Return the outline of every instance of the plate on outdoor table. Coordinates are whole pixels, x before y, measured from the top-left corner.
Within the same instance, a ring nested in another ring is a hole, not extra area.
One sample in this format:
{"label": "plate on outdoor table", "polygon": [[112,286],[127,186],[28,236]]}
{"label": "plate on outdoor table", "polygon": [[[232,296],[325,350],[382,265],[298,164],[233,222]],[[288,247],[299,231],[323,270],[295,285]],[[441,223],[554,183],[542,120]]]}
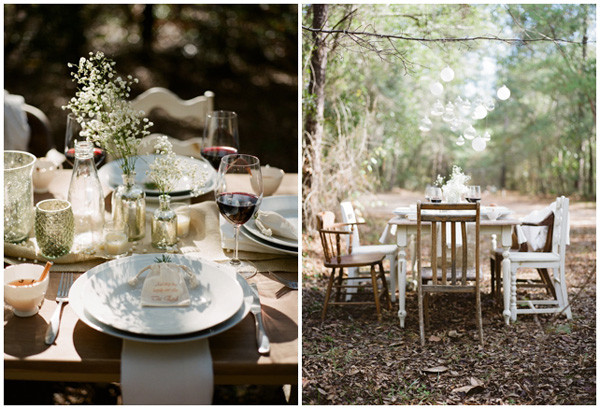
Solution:
{"label": "plate on outdoor table", "polygon": [[[272,211],[279,214],[296,227],[298,232],[298,196],[272,196],[263,198],[259,210],[266,211]],[[251,218],[247,223],[243,225],[245,229],[251,233],[255,237],[262,239],[262,240],[277,246],[283,246],[287,248],[298,248],[298,240],[296,240],[276,235],[268,236],[262,233],[262,232],[255,223],[255,219]]]}
{"label": "plate on outdoor table", "polygon": [[139,334],[119,330],[98,321],[87,312],[84,305],[85,293],[85,288],[91,276],[87,273],[81,275],[72,285],[69,295],[69,305],[82,322],[96,330],[119,338],[142,342],[157,343],[170,343],[185,342],[210,337],[225,331],[233,327],[243,320],[250,310],[253,299],[253,292],[244,278],[234,272],[233,269],[218,265],[223,271],[223,273],[235,278],[243,289],[244,297],[244,302],[238,311],[230,318],[222,323],[205,330],[188,334],[169,336],[158,336]]}
{"label": "plate on outdoor table", "polygon": [[246,229],[244,224],[242,225],[240,231],[244,236],[255,243],[270,249],[272,249],[285,254],[298,255],[298,247],[293,247],[285,246],[266,241],[261,238],[256,236]]}
{"label": "plate on outdoor table", "polygon": [[407,207],[397,207],[397,208],[393,210],[393,214],[397,216],[408,216],[411,214],[416,214],[416,206],[411,206]]}
{"label": "plate on outdoor table", "polygon": [[[186,174],[179,180],[174,190],[168,194],[173,197],[182,198],[190,198],[192,190],[197,189],[200,195],[213,190],[216,185],[217,173],[207,160],[177,155],[184,163],[184,169],[188,169],[193,166],[198,166],[206,174],[206,179],[202,186],[193,186],[193,181]],[[136,181],[143,188],[148,198],[158,197],[160,194],[152,185],[146,173],[150,165],[154,160],[157,155],[144,155],[138,156],[135,163]],[[106,164],[98,170],[98,174],[101,181],[108,186],[115,189],[123,183],[122,178],[122,170],[120,166],[122,159],[117,159]]]}
{"label": "plate on outdoor table", "polygon": [[509,209],[502,206],[481,206],[480,211],[482,216],[483,216],[490,220],[495,220],[507,215],[514,213]]}
{"label": "plate on outdoor table", "polygon": [[191,304],[186,307],[141,307],[141,295],[144,279],[148,273],[143,274],[136,286],[131,286],[128,282],[143,268],[154,263],[156,255],[137,255],[107,262],[88,271],[90,277],[85,287],[85,311],[98,321],[119,330],[137,334],[167,336],[187,334],[208,329],[229,319],[239,310],[244,300],[242,286],[231,276],[225,273],[214,263],[179,255],[171,255],[172,263],[188,266],[201,284],[194,288],[188,287]]}

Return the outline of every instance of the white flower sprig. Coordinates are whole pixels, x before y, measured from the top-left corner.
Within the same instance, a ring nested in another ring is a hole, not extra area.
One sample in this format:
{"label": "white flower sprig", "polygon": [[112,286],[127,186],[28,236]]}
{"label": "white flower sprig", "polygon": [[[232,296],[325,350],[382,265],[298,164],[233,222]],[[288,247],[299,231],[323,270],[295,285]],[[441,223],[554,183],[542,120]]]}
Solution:
{"label": "white flower sprig", "polygon": [[[452,173],[449,180],[445,183],[442,187],[443,194],[447,201],[451,203],[458,203],[461,199],[462,196],[468,193],[468,189],[467,185],[470,179],[470,176],[464,174],[461,168],[455,165],[454,165],[452,169]],[[436,184],[443,182],[443,178],[438,175],[436,182]]]}
{"label": "white flower sprig", "polygon": [[135,167],[135,161],[133,157],[137,155],[140,139],[149,134],[148,128],[153,125],[148,119],[143,117],[143,112],[136,112],[128,100],[132,84],[139,81],[130,75],[125,79],[118,75],[113,67],[117,64],[108,58],[102,52],[90,53],[88,59],[81,57],[78,65],[68,63],[69,68],[77,67],[76,71],[72,72],[73,79],[78,85],[76,96],[71,99],[69,103],[61,108],[71,110],[82,127],[82,136],[93,142],[97,143],[111,155],[117,158],[122,158],[121,167],[124,173],[132,173]]}
{"label": "white flower sprig", "polygon": [[179,180],[185,176],[189,177],[192,187],[191,196],[199,196],[201,187],[205,184],[208,176],[208,172],[202,170],[200,166],[190,166],[189,162],[184,163],[172,150],[172,145],[167,136],[160,136],[155,144],[154,149],[157,155],[153,162],[149,165],[149,169],[147,175],[156,187],[160,194],[167,194],[174,190]]}

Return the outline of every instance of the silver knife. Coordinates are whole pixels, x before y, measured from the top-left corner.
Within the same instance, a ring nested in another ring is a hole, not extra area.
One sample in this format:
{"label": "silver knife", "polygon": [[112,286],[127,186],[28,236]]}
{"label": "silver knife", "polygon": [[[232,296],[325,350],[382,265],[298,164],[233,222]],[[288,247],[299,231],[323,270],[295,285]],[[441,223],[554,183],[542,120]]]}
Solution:
{"label": "silver knife", "polygon": [[251,307],[251,311],[255,318],[256,334],[258,349],[259,354],[269,354],[270,350],[270,343],[265,331],[262,319],[261,305],[256,284],[252,283],[250,286],[253,292],[253,299]]}

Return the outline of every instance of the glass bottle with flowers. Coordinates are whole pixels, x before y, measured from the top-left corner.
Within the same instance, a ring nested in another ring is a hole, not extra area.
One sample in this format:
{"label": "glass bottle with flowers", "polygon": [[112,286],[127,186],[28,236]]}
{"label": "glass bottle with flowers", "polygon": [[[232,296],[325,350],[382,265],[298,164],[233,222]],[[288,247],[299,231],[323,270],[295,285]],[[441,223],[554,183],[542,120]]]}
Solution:
{"label": "glass bottle with flowers", "polygon": [[461,168],[455,165],[454,164],[450,178],[444,185],[442,177],[438,175],[436,182],[436,185],[441,186],[444,197],[447,203],[459,203],[468,191],[467,185],[470,179],[470,176],[464,174]]}
{"label": "glass bottle with flowers", "polygon": [[207,178],[207,172],[200,167],[190,162],[183,162],[181,157],[176,155],[173,151],[167,136],[160,136],[154,147],[156,155],[153,163],[149,164],[147,175],[159,193],[159,208],[154,212],[151,225],[152,245],[160,250],[170,250],[177,244],[177,214],[171,207],[171,198],[169,194],[184,177],[188,180],[192,196],[197,196],[200,192],[199,188],[203,186]]}
{"label": "glass bottle with flowers", "polygon": [[134,110],[128,98],[130,97],[131,85],[139,81],[131,76],[124,79],[114,70],[115,62],[108,58],[102,52],[90,53],[88,60],[82,56],[77,65],[69,64],[69,68],[76,68],[72,73],[73,79],[78,85],[77,93],[64,108],[72,111],[82,128],[81,135],[98,144],[112,157],[117,160],[122,170],[123,184],[117,188],[112,197],[112,218],[115,223],[125,226],[130,241],[141,240],[145,235],[145,194],[142,188],[135,184],[135,163],[141,138],[149,134],[148,128],[153,125],[141,113]]}

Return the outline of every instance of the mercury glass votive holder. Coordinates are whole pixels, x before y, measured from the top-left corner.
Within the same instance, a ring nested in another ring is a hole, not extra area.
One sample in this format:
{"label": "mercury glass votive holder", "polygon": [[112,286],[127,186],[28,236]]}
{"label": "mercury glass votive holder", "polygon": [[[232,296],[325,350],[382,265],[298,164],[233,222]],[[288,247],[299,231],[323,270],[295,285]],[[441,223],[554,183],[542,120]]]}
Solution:
{"label": "mercury glass votive holder", "polygon": [[43,256],[49,259],[55,259],[60,257],[69,253],[73,245],[74,233],[74,216],[70,202],[64,200],[54,199],[50,199],[39,202],[36,206],[34,227],[36,240],[40,251]]}

